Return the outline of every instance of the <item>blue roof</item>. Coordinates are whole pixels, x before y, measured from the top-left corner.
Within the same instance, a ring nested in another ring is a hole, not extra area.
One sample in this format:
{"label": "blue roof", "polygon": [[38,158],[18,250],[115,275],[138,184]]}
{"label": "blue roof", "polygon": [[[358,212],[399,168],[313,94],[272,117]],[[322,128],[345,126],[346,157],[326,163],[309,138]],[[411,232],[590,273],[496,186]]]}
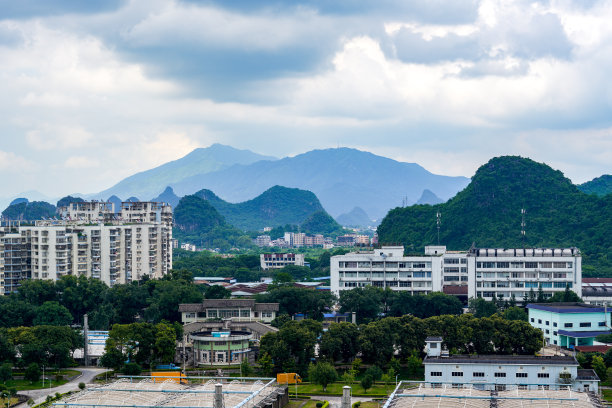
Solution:
{"label": "blue roof", "polygon": [[565,303],[561,302],[559,303],[535,304],[528,304],[525,308],[531,309],[540,310],[557,313],[598,313],[605,312],[605,307],[594,306],[582,303]]}
{"label": "blue roof", "polygon": [[599,335],[612,333],[610,330],[602,331],[577,331],[559,330],[558,333],[560,335],[564,335],[569,337],[578,338],[586,338],[595,337]]}

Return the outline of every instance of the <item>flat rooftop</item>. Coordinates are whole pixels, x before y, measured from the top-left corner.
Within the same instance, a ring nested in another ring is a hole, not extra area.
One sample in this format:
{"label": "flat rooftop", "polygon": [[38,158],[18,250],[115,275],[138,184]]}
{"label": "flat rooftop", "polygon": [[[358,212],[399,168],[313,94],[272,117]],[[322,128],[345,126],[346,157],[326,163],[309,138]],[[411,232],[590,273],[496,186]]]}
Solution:
{"label": "flat rooftop", "polygon": [[560,302],[556,303],[547,303],[529,304],[525,307],[530,309],[547,311],[557,313],[595,313],[604,312],[605,308],[600,306],[596,306],[584,303],[570,302]]}
{"label": "flat rooftop", "polygon": [[145,377],[129,377],[101,386],[94,386],[67,397],[53,404],[56,408],[73,407],[102,407],[131,408],[135,407],[144,408],[164,407],[171,408],[209,408],[213,407],[215,384],[222,383],[222,389],[225,408],[231,408],[240,407],[246,404],[252,407],[263,400],[276,390],[275,379],[268,378],[254,379],[221,378],[201,377],[182,377],[186,384],[179,384],[179,378]]}
{"label": "flat rooftop", "polygon": [[424,364],[455,364],[459,363],[464,364],[510,364],[533,365],[579,365],[573,356],[546,356],[524,355],[452,355],[448,357],[433,357],[427,356],[423,361]]}

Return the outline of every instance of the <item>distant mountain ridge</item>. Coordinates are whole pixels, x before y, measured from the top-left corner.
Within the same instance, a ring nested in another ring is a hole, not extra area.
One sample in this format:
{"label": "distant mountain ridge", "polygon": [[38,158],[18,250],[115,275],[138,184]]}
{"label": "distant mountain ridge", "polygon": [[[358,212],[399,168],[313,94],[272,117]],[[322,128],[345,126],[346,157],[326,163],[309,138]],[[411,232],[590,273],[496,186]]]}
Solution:
{"label": "distant mountain ridge", "polygon": [[[261,160],[273,160],[277,158],[257,154],[248,150],[242,150],[220,144],[214,144],[206,148],[197,148],[185,156],[152,169],[137,173],[124,179],[112,187],[90,197],[104,198],[114,195],[121,197],[135,196],[148,200],[162,193],[165,187],[179,182],[188,177],[220,170],[235,164],[249,164]],[[201,187],[188,193],[193,193]]]}
{"label": "distant mountain ridge", "polygon": [[612,193],[612,175],[608,175],[606,174],[584,183],[577,186],[579,190],[583,191],[585,193],[590,194],[594,194],[599,196],[603,196]]}
{"label": "distant mountain ridge", "polygon": [[226,201],[241,202],[256,196],[273,186],[278,185],[312,191],[319,199],[328,212],[336,215],[348,212],[357,205],[373,218],[382,218],[389,209],[400,204],[406,196],[412,202],[416,202],[423,190],[427,188],[443,199],[449,199],[468,184],[469,178],[443,176],[432,174],[417,164],[400,162],[359,150],[348,148],[337,149],[315,150],[292,157],[288,157],[274,161],[260,161],[246,165],[237,164],[222,170],[193,176],[171,185],[177,195],[190,194],[203,188],[214,191]]}
{"label": "distant mountain ridge", "polygon": [[389,212],[378,228],[379,242],[403,243],[415,251],[421,251],[424,246],[436,243],[436,212],[441,214],[440,242],[452,250],[467,250],[474,242],[477,247],[511,248],[523,246],[521,231],[521,209],[526,208],[526,231],[525,244],[529,247],[577,247],[582,251],[584,276],[612,276],[612,236],[608,233],[612,228],[612,194],[600,197],[583,193],[561,173],[544,164],[516,156],[495,157],[479,168],[467,187],[446,203],[435,205],[417,205],[395,209]]}
{"label": "distant mountain ridge", "polygon": [[206,189],[198,191],[194,195],[208,201],[225,219],[228,223],[243,230],[260,230],[267,226],[274,227],[289,224],[299,224],[313,214],[324,210],[316,195],[309,191],[279,186],[274,186],[251,200],[235,204],[223,200],[211,191]]}
{"label": "distant mountain ridge", "polygon": [[366,227],[374,224],[367,214],[362,208],[358,207],[354,207],[350,212],[343,214],[339,215],[336,219],[337,222],[343,226],[350,227]]}

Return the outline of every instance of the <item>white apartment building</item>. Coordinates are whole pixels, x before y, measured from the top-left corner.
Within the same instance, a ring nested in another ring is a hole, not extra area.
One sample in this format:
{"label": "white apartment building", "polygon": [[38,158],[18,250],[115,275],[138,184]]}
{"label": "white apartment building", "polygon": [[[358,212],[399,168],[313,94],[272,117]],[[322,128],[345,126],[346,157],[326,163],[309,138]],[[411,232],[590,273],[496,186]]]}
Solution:
{"label": "white apartment building", "polygon": [[404,256],[404,248],[400,246],[384,246],[379,249],[352,252],[344,255],[332,257],[330,262],[331,282],[331,289],[337,296],[340,291],[369,285],[420,294],[441,291],[446,287],[463,287],[468,297],[482,297],[488,300],[500,297],[509,300],[513,294],[518,302],[532,289],[537,292],[541,286],[545,296],[550,297],[555,292],[565,290],[567,285],[581,297],[581,255],[577,248],[557,249],[487,249],[473,248],[468,251],[447,251],[445,246],[426,246],[424,256]]}
{"label": "white apartment building", "polygon": [[265,254],[260,254],[260,265],[262,270],[275,269],[279,269],[283,268],[288,265],[305,266],[305,259],[304,254],[286,253],[267,253]]}
{"label": "white apartment building", "polygon": [[[130,217],[126,220],[114,214],[111,203],[89,202],[91,203],[73,203],[60,209],[60,214],[66,218],[59,220],[44,220],[36,221],[35,225],[23,225],[7,227],[0,231],[0,263],[3,291],[7,294],[18,289],[20,280],[29,279],[58,279],[65,275],[86,276],[102,280],[109,286],[119,283],[128,283],[146,276],[158,279],[168,273],[172,265],[172,221],[167,219],[168,206],[162,206],[159,212],[152,216],[148,211],[162,205],[155,203],[128,203],[132,204],[145,204],[140,208],[145,208],[147,213],[138,218],[134,211],[122,209],[122,213]],[[154,218],[162,221],[150,221]]]}

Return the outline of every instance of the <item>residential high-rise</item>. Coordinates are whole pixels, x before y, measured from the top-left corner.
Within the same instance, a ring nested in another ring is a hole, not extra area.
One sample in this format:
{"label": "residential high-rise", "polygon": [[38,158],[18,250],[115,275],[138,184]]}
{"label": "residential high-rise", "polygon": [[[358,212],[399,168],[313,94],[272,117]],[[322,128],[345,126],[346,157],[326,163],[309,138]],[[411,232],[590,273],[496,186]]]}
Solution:
{"label": "residential high-rise", "polygon": [[100,279],[107,284],[127,283],[144,277],[159,278],[168,273],[172,264],[172,210],[168,205],[157,203],[124,203],[121,213],[115,215],[112,203],[96,202],[72,203],[58,210],[62,220],[40,220],[31,225],[18,225],[4,228],[0,234],[0,267],[3,274],[3,289],[5,294],[17,290],[21,281],[25,279],[58,279],[65,275],[84,276]]}

